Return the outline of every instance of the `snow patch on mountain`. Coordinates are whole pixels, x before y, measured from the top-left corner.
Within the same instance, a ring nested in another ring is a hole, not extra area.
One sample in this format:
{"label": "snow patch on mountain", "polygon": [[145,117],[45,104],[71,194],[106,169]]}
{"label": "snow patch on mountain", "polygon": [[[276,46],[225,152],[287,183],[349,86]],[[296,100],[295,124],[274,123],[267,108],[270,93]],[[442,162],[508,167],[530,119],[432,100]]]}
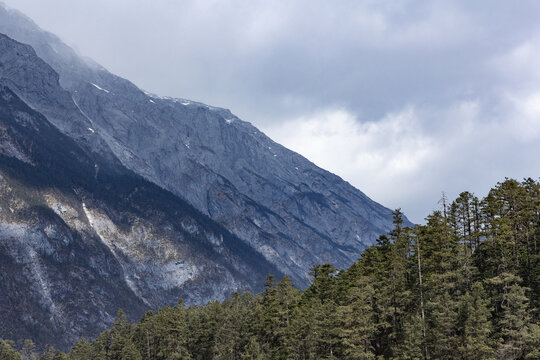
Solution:
{"label": "snow patch on mountain", "polygon": [[103,88],[97,85],[98,84],[91,83],[93,86],[99,90],[103,91],[107,93],[110,93],[110,91]]}

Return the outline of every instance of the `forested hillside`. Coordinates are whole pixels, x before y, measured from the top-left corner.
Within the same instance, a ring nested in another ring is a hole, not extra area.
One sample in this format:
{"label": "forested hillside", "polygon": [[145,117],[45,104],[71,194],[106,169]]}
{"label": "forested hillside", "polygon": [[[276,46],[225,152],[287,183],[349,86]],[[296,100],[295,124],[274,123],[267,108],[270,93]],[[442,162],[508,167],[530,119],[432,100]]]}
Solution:
{"label": "forested hillside", "polygon": [[[348,269],[341,272],[328,264],[312,268],[312,285],[304,291],[295,290],[287,277],[278,282],[269,275],[263,294],[237,294],[223,303],[211,302],[204,306],[186,307],[181,300],[176,306],[146,313],[137,324],[128,323],[120,310],[115,325],[90,343],[83,339],[76,343],[70,353],[64,354],[53,349],[41,355],[40,359],[231,359],[488,359],[540,359],[540,333],[538,305],[540,301],[540,182],[529,179],[520,182],[508,179],[494,187],[483,200],[465,191],[453,203],[442,197],[440,209],[427,217],[426,224],[412,228],[404,227],[400,210],[394,212],[394,229],[362,254],[359,260]],[[0,344],[0,359],[21,359],[12,348],[18,348],[26,358],[36,358],[31,341],[15,345],[5,341]]]}

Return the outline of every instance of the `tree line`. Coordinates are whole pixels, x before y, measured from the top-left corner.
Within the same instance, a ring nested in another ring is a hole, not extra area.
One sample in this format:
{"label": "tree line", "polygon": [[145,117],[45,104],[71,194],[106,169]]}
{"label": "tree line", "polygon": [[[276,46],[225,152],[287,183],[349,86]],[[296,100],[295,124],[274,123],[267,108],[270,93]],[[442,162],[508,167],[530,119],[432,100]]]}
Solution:
{"label": "tree line", "polygon": [[148,312],[135,324],[130,323],[120,310],[114,324],[91,342],[81,338],[67,354],[52,348],[39,355],[35,352],[33,343],[27,339],[17,352],[15,343],[0,340],[0,359],[81,360],[99,359],[114,360],[225,359],[229,360],[310,359],[540,359],[539,303],[540,299],[540,183],[529,178],[521,182],[507,179],[496,185],[483,200],[466,191],[451,203],[443,194],[441,208],[428,216],[425,224],[405,228],[401,211],[395,210],[393,230],[379,238],[376,244],[365,250],[358,261],[346,270],[339,270],[329,264],[318,265],[311,269],[312,284],[303,291],[294,288],[288,276],[278,281],[269,275],[263,292],[257,295],[236,293],[226,301],[187,308],[181,300],[175,305]]}

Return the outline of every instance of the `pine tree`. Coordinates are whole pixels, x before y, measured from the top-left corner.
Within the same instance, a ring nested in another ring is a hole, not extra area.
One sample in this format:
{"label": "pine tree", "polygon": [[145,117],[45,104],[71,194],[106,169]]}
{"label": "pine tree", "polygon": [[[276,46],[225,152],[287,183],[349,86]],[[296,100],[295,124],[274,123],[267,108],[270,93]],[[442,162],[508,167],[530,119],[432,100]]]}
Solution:
{"label": "pine tree", "polygon": [[93,360],[95,357],[93,353],[92,347],[90,343],[86,339],[82,338],[74,344],[71,350],[68,355],[69,360]]}
{"label": "pine tree", "polygon": [[309,299],[316,297],[322,301],[320,302],[331,301],[335,301],[338,294],[338,287],[337,289],[338,282],[336,276],[338,272],[334,266],[330,264],[325,264],[321,265],[316,265],[310,269],[310,275],[312,278],[312,283],[304,294],[304,298]]}
{"label": "pine tree", "polygon": [[424,336],[425,322],[419,314],[415,314],[406,317],[403,327],[403,337],[399,344],[397,344],[394,352],[396,359],[405,360],[409,360],[424,359],[426,350],[425,347],[425,338]]}
{"label": "pine tree", "polygon": [[252,296],[247,294],[241,295],[235,292],[232,298],[223,303],[224,315],[220,325],[217,330],[216,339],[216,359],[237,360],[241,358],[241,354],[246,345],[249,340],[248,328],[249,314],[249,307],[253,305],[254,300]]}
{"label": "pine tree", "polygon": [[59,350],[57,350],[52,347],[49,348],[49,349],[40,356],[40,360],[68,360],[68,356]]}
{"label": "pine tree", "polygon": [[319,330],[319,324],[316,324],[313,320],[315,317],[315,310],[309,303],[303,303],[302,305],[295,308],[291,317],[291,322],[289,330],[289,336],[284,340],[291,359],[317,359],[317,347],[320,335]]}
{"label": "pine tree", "polygon": [[[128,339],[124,344],[122,347],[119,359],[122,360],[142,360],[142,357],[139,351],[130,339]],[[168,359],[173,360],[179,360],[184,359],[181,355],[174,353],[172,353],[168,358]]]}
{"label": "pine tree", "polygon": [[501,358],[513,360],[521,358],[525,354],[527,338],[530,337],[530,325],[531,319],[528,310],[528,299],[525,294],[525,289],[519,285],[521,279],[514,275],[504,272],[501,276],[490,280],[490,283],[496,286],[502,287],[502,294],[498,300],[501,312],[498,322],[499,333],[502,338],[501,344],[499,346],[498,351]]}
{"label": "pine tree", "polygon": [[374,289],[369,278],[366,277],[358,279],[357,286],[350,288],[347,300],[347,305],[340,306],[338,311],[341,319],[340,327],[340,333],[341,351],[346,359],[375,359],[374,349],[372,343],[376,334],[376,327],[374,319],[373,302],[374,304]]}
{"label": "pine tree", "polygon": [[468,260],[462,260],[470,255],[460,250],[459,236],[460,232],[452,228],[452,220],[455,216],[456,203],[453,202],[448,216],[451,221],[447,221],[440,212],[436,211],[427,218],[427,223],[425,227],[419,227],[416,232],[418,240],[422,245],[422,265],[424,278],[422,292],[425,297],[425,319],[421,324],[426,330],[424,356],[430,358],[450,359],[456,356],[458,311],[459,280],[461,278],[459,274],[460,264],[467,264]]}
{"label": "pine tree", "polygon": [[23,357],[18,353],[14,350],[14,344],[12,341],[6,340],[1,340],[0,338],[0,360],[23,360]]}
{"label": "pine tree", "polygon": [[533,360],[534,359],[540,359],[540,325],[534,322],[529,325],[529,331],[525,340],[526,342],[525,359]]}
{"label": "pine tree", "polygon": [[411,257],[412,245],[409,229],[403,227],[403,215],[400,209],[396,209],[393,214],[394,218],[394,228],[390,233],[390,238],[393,244],[389,265],[388,289],[390,297],[390,308],[392,319],[392,329],[388,339],[391,347],[395,347],[402,336],[402,331],[404,320],[409,309],[410,309],[413,298],[410,285],[412,280],[412,271],[413,267],[410,266]]}
{"label": "pine tree", "polygon": [[24,359],[27,360],[36,360],[38,357],[38,355],[35,350],[36,350],[36,346],[32,340],[30,339],[25,339],[21,350],[20,352]]}
{"label": "pine tree", "polygon": [[244,350],[241,355],[241,359],[244,360],[264,360],[268,358],[266,357],[265,357],[264,353],[260,345],[255,337],[251,337],[248,343],[245,347]]}
{"label": "pine tree", "polygon": [[462,338],[460,344],[459,350],[462,359],[467,360],[496,359],[496,343],[492,338],[493,332],[491,320],[491,312],[489,300],[481,282],[475,282],[472,287],[472,291],[466,294],[461,298],[460,311],[460,322],[462,326]]}

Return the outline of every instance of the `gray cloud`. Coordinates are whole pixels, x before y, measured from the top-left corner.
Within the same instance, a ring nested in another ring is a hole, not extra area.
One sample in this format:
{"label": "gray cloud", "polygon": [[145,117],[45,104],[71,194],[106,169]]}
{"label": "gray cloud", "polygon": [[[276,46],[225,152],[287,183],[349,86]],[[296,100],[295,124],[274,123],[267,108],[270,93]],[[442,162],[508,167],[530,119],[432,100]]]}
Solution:
{"label": "gray cloud", "polygon": [[401,206],[414,221],[419,221],[434,207],[442,189],[453,196],[463,189],[481,193],[503,177],[540,176],[540,118],[540,3],[536,1],[505,2],[501,1],[324,1],[320,0],[268,1],[78,0],[4,0],[10,5],[23,11],[38,23],[112,71],[133,81],[142,88],[159,94],[190,98],[227,108],[266,131],[275,139],[307,156],[316,163],[337,173],[383,204],[393,207]]}

